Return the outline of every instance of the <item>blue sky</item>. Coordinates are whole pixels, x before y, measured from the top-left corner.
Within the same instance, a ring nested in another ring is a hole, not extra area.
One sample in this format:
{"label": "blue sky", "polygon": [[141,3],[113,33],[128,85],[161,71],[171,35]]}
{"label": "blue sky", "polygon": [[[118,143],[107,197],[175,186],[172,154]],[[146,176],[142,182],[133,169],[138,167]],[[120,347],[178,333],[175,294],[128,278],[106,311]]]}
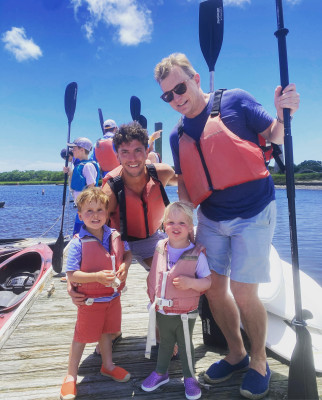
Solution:
{"label": "blue sky", "polygon": [[[199,47],[198,24],[199,0],[0,0],[0,132],[2,155],[0,162],[0,171],[39,169],[60,170],[63,163],[59,153],[66,145],[68,124],[64,109],[64,94],[67,83],[74,81],[78,82],[78,95],[75,115],[71,127],[71,139],[84,135],[94,142],[101,134],[97,109],[102,108],[104,119],[111,118],[119,124],[131,121],[130,98],[134,94],[141,99],[142,113],[147,119],[149,133],[153,132],[155,122],[163,121],[163,161],[173,164],[168,142],[169,133],[180,116],[160,99],[161,91],[153,76],[153,68],[164,57],[174,52],[184,52],[201,76],[203,91],[209,91],[209,72]],[[279,83],[279,73],[277,43],[274,33],[276,29],[275,0],[226,0],[224,4],[224,40],[215,71],[215,88],[242,88],[253,94],[271,114],[276,115],[273,103],[274,89]],[[322,160],[321,96],[322,90],[322,4],[321,0],[284,0],[284,22],[289,31],[287,42],[290,81],[296,83],[301,97],[301,107],[292,123],[294,158],[296,164],[308,159]]]}

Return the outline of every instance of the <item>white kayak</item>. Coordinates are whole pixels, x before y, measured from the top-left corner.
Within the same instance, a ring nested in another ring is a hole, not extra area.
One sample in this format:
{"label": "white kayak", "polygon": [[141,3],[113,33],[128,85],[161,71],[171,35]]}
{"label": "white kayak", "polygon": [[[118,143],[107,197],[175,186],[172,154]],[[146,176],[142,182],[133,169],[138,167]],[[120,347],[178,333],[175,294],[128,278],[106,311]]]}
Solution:
{"label": "white kayak", "polygon": [[[296,334],[294,330],[291,326],[291,322],[295,315],[294,294],[293,285],[292,268],[291,264],[281,260],[275,248],[272,246],[270,257],[271,271],[271,283],[259,284],[259,296],[264,305],[268,315],[268,329],[266,345],[271,351],[290,361],[296,342]],[[307,310],[312,314],[313,318],[306,320],[307,328],[311,335],[313,353],[315,368],[317,372],[322,372],[322,309],[321,305],[322,297],[322,287],[315,281],[302,271],[300,271],[301,292],[302,302],[302,309]]]}

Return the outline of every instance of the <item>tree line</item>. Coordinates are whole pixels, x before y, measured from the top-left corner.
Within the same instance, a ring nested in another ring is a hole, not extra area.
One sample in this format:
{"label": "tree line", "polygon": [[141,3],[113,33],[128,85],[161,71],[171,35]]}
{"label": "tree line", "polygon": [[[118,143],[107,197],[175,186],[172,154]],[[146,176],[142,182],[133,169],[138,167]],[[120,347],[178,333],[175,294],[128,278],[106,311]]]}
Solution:
{"label": "tree line", "polygon": [[[58,171],[34,170],[22,171],[15,170],[8,172],[0,172],[0,182],[42,182],[47,183],[56,182],[60,182],[64,180],[64,173]],[[299,164],[294,166],[294,172],[298,174],[318,173],[322,173],[322,161],[306,160]],[[273,173],[273,167],[270,167]]]}
{"label": "tree line", "polygon": [[16,170],[12,170],[14,171],[0,173],[0,182],[24,182],[28,181],[33,182],[58,182],[64,180],[64,173],[57,171],[52,171],[40,170],[38,171],[34,170],[22,171]]}

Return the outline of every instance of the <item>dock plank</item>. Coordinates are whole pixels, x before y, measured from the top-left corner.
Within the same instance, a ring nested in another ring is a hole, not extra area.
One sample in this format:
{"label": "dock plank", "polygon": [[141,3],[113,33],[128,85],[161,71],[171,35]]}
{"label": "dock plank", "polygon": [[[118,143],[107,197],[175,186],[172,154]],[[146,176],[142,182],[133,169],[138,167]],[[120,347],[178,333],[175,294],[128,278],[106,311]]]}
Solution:
{"label": "dock plank", "polygon": [[[47,284],[47,288],[54,283],[55,291],[48,297],[46,287],[1,350],[0,369],[0,400],[59,400],[60,386],[67,369],[69,347],[72,339],[76,315],[76,308],[72,303],[66,291],[66,284],[54,276]],[[100,375],[101,358],[93,354],[95,344],[87,344],[82,358],[78,376],[78,394],[77,399],[82,400],[130,399],[130,398],[155,400],[164,397],[175,400],[185,398],[180,361],[172,361],[169,370],[170,382],[149,394],[140,389],[141,382],[155,367],[156,359],[144,359],[145,341],[148,322],[146,286],[146,271],[136,263],[131,265],[128,281],[128,291],[122,295],[123,317],[122,326],[123,338],[116,347],[114,353],[114,362],[131,371],[131,380],[126,383],[118,383]],[[202,385],[203,399],[230,400],[241,399],[239,388],[243,374],[236,374],[228,381],[214,385],[208,385],[203,382],[202,375],[211,363],[220,359],[226,352],[203,344],[201,322],[198,317],[194,333],[194,340],[196,359],[196,374]],[[288,365],[280,359],[271,357],[271,352],[268,360],[272,373],[270,391],[266,400],[287,399]],[[318,376],[319,395],[322,399],[322,377]]]}

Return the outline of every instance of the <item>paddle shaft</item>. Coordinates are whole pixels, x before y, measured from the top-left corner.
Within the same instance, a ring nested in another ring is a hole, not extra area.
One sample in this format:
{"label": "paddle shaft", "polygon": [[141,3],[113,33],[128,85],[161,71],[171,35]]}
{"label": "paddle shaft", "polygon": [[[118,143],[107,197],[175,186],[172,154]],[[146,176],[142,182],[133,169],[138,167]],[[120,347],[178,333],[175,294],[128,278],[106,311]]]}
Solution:
{"label": "paddle shaft", "polygon": [[102,130],[103,136],[105,132],[104,131],[104,120],[103,116],[102,111],[99,107],[98,110],[100,125]]}
{"label": "paddle shaft", "polygon": [[[68,178],[68,173],[65,173],[64,176],[63,198],[62,201],[62,213],[61,222],[60,233],[61,235],[63,231],[64,219],[65,210],[66,200],[67,186]],[[68,128],[67,143],[71,142],[70,141],[70,137],[71,123],[72,122],[68,121]],[[67,145],[66,152],[67,156],[65,162],[65,167],[69,167],[68,166],[69,153],[68,155],[69,149]]]}
{"label": "paddle shaft", "polygon": [[[284,130],[285,163],[286,171],[286,184],[288,203],[291,250],[293,273],[294,296],[295,304],[296,321],[303,324],[300,280],[299,267],[298,249],[295,204],[295,188],[294,173],[293,148],[291,130],[291,126],[290,109],[283,108]],[[283,89],[289,84],[288,65],[287,57],[286,38],[288,31],[284,26],[283,12],[281,0],[276,0],[277,30],[275,34],[278,40],[279,63],[280,71],[280,77],[281,85]]]}

